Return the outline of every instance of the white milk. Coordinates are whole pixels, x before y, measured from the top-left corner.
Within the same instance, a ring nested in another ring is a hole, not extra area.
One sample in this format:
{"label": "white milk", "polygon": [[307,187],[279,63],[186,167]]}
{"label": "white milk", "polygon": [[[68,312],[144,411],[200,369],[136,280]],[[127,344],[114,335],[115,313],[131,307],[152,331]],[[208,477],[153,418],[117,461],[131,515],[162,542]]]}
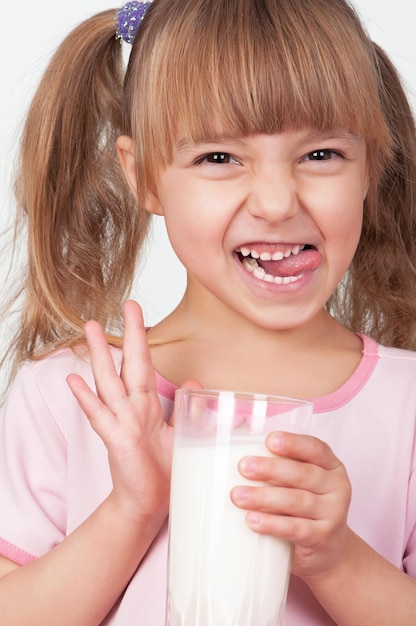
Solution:
{"label": "white milk", "polygon": [[255,483],[243,479],[237,468],[239,460],[246,455],[268,456],[263,437],[240,437],[229,444],[175,442],[172,476],[168,586],[168,611],[167,624],[174,626],[279,626],[282,622],[290,568],[291,546],[288,542],[252,532],[245,523],[245,511],[237,508],[230,500],[230,491],[235,485]]}

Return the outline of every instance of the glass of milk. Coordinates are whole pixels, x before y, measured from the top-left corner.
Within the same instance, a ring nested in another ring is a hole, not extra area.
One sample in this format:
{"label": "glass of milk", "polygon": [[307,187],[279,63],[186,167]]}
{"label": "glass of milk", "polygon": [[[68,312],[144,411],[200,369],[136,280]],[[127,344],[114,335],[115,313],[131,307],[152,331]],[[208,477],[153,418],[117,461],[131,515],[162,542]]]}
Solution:
{"label": "glass of milk", "polygon": [[197,389],[178,389],[175,400],[175,436],[173,456],[169,526],[168,584],[166,625],[171,626],[279,626],[282,622],[290,571],[291,546],[289,542],[253,532],[247,525],[245,519],[246,512],[237,508],[230,499],[230,490],[237,485],[258,483],[244,479],[238,471],[238,464],[243,456],[272,456],[264,444],[267,434],[275,430],[307,433],[312,412],[312,403],[296,399],[250,393]]}

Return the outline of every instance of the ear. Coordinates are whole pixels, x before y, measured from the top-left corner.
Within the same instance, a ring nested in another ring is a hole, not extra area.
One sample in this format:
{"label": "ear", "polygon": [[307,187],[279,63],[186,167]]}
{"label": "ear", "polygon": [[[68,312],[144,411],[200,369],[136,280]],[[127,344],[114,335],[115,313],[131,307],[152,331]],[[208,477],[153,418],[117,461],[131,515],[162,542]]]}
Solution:
{"label": "ear", "polygon": [[366,158],[365,169],[364,190],[364,196],[363,200],[365,200],[367,197],[369,191],[370,185],[370,165],[367,148],[366,149]]}
{"label": "ear", "polygon": [[[134,150],[134,143],[132,138],[125,135],[117,137],[116,146],[117,152],[121,167],[123,171],[131,191],[136,200],[138,200],[138,186],[136,160]],[[144,209],[152,214],[163,215],[163,211],[157,196],[154,192],[148,191],[146,196]]]}
{"label": "ear", "polygon": [[366,173],[366,174],[364,182],[364,191],[363,202],[365,201],[368,195],[370,186],[370,178],[368,170],[368,167]]}

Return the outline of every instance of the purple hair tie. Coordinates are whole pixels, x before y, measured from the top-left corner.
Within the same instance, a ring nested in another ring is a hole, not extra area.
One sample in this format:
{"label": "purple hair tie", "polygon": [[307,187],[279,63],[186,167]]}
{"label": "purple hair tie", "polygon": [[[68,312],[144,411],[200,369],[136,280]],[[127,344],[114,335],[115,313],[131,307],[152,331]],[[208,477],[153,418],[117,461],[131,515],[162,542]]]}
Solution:
{"label": "purple hair tie", "polygon": [[152,2],[143,2],[135,0],[126,3],[117,11],[117,27],[116,36],[119,41],[123,41],[129,44],[133,43],[135,37],[141,22],[143,19],[151,3]]}

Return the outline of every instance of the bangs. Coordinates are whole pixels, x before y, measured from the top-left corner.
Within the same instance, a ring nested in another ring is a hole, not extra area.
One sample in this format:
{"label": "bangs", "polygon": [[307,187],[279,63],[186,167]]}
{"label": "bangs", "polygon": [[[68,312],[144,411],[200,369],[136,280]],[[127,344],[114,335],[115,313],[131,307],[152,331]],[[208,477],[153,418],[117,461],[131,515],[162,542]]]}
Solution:
{"label": "bangs", "polygon": [[391,141],[380,107],[371,43],[363,32],[353,8],[343,2],[322,0],[190,0],[187,14],[183,15],[183,3],[172,0],[166,3],[155,0],[149,11],[134,47],[131,72],[135,85],[131,91],[132,133],[138,144],[138,159],[158,159],[159,165],[170,163],[175,145],[181,140],[196,142],[209,139],[221,132],[234,136],[245,136],[257,133],[275,133],[290,129],[310,128],[318,130],[342,129],[362,136],[369,145],[373,144],[386,154]]}

